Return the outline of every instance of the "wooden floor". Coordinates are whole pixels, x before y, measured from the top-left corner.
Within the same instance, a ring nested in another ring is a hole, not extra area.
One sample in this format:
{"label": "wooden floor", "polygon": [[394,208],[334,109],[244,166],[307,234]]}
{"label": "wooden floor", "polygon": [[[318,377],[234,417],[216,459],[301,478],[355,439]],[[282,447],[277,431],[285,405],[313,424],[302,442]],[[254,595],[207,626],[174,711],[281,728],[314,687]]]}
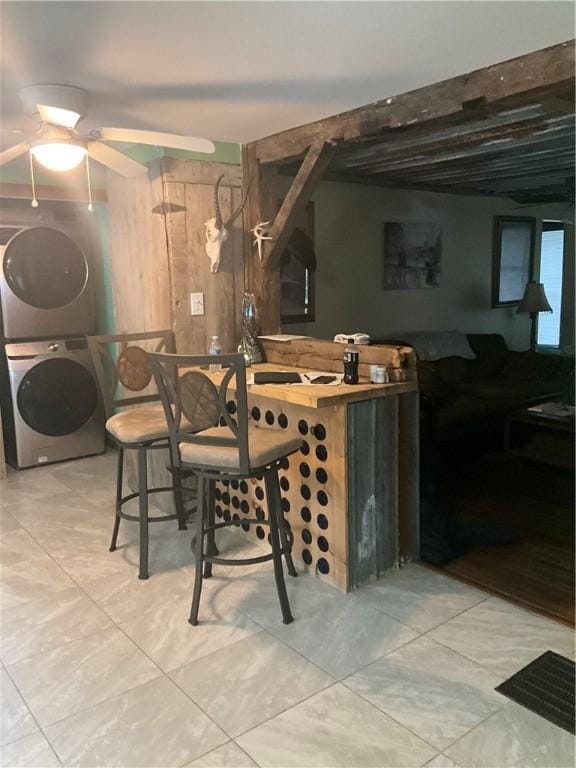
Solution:
{"label": "wooden floor", "polygon": [[513,544],[480,547],[448,563],[443,569],[461,579],[570,625],[574,627],[574,477],[573,473],[495,454],[480,460],[459,463],[457,471],[450,473],[451,479],[443,485],[443,498],[455,519],[491,522],[500,527],[510,526],[517,537]]}

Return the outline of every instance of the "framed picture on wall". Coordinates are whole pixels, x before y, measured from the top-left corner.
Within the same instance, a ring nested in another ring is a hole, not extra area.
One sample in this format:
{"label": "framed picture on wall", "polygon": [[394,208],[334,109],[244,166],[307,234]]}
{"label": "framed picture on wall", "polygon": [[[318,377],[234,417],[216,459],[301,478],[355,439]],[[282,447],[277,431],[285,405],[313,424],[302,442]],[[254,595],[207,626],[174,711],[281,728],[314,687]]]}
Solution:
{"label": "framed picture on wall", "polygon": [[531,280],[533,272],[536,223],[536,219],[532,217],[496,216],[494,220],[493,241],[492,288],[492,307],[513,306],[519,304],[523,296],[526,283]]}
{"label": "framed picture on wall", "polygon": [[384,224],[384,264],[383,289],[388,290],[434,288],[438,287],[440,282],[442,257],[441,230],[436,223],[388,222]]}
{"label": "framed picture on wall", "polygon": [[315,285],[314,278],[316,267],[316,259],[314,251],[314,202],[309,202],[297,223],[288,245],[282,255],[280,265],[281,287],[281,323],[290,323],[313,322],[315,318]]}

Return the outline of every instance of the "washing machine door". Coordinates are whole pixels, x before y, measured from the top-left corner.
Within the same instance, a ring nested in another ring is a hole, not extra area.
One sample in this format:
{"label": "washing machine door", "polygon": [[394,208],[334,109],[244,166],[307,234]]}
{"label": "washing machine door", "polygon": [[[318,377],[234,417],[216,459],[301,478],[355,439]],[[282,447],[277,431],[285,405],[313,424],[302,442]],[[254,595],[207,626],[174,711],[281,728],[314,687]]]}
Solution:
{"label": "washing machine door", "polygon": [[8,287],[18,298],[29,306],[41,309],[56,309],[66,306],[75,300],[83,291],[88,277],[88,267],[86,259],[78,245],[69,237],[61,231],[47,227],[34,227],[20,231],[11,238],[5,248],[3,262],[4,278]]}
{"label": "washing machine door", "polygon": [[33,366],[24,376],[20,382],[17,393],[17,407],[22,418],[30,428],[41,434],[49,436],[61,436],[74,433],[86,424],[95,414],[98,404],[98,394],[94,377],[86,367],[76,361],[65,358],[56,358],[43,361]]}

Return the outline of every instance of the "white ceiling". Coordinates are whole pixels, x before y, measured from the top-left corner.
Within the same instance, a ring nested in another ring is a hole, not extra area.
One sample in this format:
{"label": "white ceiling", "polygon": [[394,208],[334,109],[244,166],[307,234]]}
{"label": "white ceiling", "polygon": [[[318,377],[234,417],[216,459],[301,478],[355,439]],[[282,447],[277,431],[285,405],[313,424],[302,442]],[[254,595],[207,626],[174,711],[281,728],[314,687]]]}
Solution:
{"label": "white ceiling", "polygon": [[[90,113],[83,126],[88,129],[102,125],[163,130],[205,136],[216,140],[245,142],[569,39],[574,35],[574,6],[572,2],[435,2],[415,2],[1,2],[1,106],[3,127],[28,128],[33,124],[22,115],[17,89],[39,81],[73,84],[91,91]],[[14,138],[3,134],[2,144],[14,144]]]}

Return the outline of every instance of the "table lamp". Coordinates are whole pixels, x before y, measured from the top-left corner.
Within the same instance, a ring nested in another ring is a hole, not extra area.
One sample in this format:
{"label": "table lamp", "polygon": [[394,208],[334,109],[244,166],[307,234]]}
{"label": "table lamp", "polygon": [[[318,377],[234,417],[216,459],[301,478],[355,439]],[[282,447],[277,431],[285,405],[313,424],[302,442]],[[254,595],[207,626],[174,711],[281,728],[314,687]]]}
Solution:
{"label": "table lamp", "polygon": [[554,312],[548,301],[545,292],[543,284],[533,281],[527,283],[524,294],[520,304],[517,309],[517,314],[529,314],[531,319],[530,349],[534,351],[536,347],[536,320],[539,312]]}

